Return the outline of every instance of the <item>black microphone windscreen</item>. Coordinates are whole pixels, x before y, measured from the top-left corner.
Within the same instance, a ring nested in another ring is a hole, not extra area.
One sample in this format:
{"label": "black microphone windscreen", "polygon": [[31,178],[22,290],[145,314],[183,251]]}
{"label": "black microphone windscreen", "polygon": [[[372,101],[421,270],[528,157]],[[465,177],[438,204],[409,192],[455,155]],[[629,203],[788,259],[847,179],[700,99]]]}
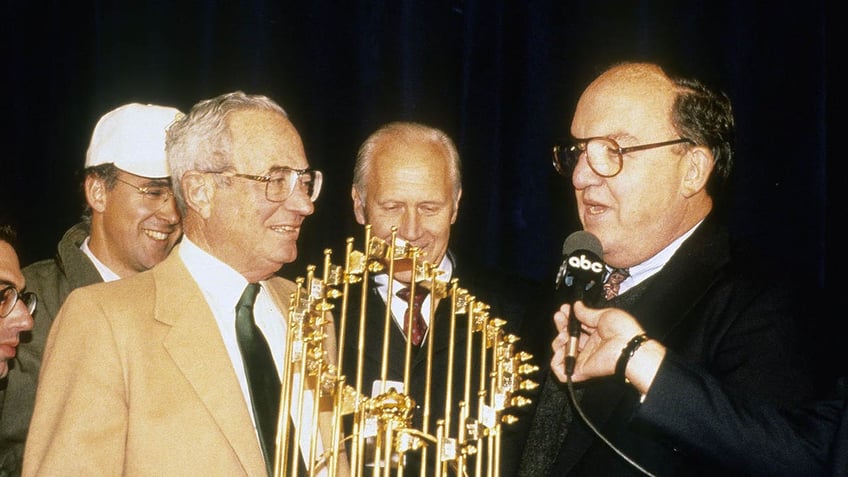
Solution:
{"label": "black microphone windscreen", "polygon": [[582,231],[576,231],[568,236],[564,242],[562,252],[563,256],[570,256],[575,250],[582,250],[591,252],[598,257],[603,257],[603,248],[599,239],[590,232]]}

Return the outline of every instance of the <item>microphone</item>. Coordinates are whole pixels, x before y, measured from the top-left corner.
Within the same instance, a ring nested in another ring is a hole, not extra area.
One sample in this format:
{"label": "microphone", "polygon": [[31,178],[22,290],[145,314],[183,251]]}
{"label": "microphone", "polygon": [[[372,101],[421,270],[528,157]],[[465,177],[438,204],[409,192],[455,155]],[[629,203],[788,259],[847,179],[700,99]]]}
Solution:
{"label": "microphone", "polygon": [[[597,237],[587,231],[577,231],[568,236],[564,241],[562,250],[563,260],[556,278],[555,289],[561,302],[572,305],[577,301],[581,301],[593,307],[601,295],[603,288],[602,282],[606,270],[602,259],[603,253],[602,245]],[[578,344],[581,328],[579,321],[574,317],[572,308],[569,313],[568,320],[568,328],[569,338],[565,363],[566,374],[572,376],[576,362]]]}

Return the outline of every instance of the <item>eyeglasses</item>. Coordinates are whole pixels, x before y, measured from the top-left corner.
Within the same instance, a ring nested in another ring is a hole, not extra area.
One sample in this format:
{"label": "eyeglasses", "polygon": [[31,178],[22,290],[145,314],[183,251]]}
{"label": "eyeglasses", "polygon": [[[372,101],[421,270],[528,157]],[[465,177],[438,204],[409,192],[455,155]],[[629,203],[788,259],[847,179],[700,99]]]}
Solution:
{"label": "eyeglasses", "polygon": [[684,143],[695,144],[695,142],[687,138],[681,138],[662,142],[626,147],[622,148],[612,139],[604,137],[595,137],[586,139],[577,139],[572,145],[559,142],[553,146],[553,165],[559,174],[568,178],[581,157],[585,152],[590,169],[601,177],[613,177],[621,172],[623,165],[623,155],[633,152],[674,145]]}
{"label": "eyeglasses", "polygon": [[34,313],[37,303],[37,297],[35,293],[29,292],[21,293],[13,286],[8,286],[0,291],[0,318],[5,318],[12,312],[19,299],[23,301],[30,315]]}
{"label": "eyeglasses", "polygon": [[141,194],[144,200],[149,206],[160,207],[166,203],[174,195],[171,187],[164,185],[158,185],[142,187],[137,186],[131,183],[116,177],[116,180],[131,187]]}
{"label": "eyeglasses", "polygon": [[311,202],[315,202],[320,194],[323,178],[321,171],[310,169],[294,169],[285,167],[275,170],[270,176],[261,176],[230,172],[214,172],[227,177],[236,177],[264,183],[266,184],[266,199],[272,202],[282,202],[288,199],[294,192],[297,187],[308,196]]}

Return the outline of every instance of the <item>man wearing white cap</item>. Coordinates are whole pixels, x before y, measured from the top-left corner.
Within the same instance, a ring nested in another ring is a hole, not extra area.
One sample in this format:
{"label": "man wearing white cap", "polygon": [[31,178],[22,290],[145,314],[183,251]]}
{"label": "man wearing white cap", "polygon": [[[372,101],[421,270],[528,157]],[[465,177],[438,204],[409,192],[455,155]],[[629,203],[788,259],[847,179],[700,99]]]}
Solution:
{"label": "man wearing white cap", "polygon": [[31,341],[19,345],[18,358],[10,370],[7,389],[0,389],[0,475],[19,475],[24,445],[35,399],[35,392],[44,344],[53,320],[62,304],[73,289],[99,282],[117,280],[151,268],[167,256],[181,236],[181,219],[173,199],[169,170],[165,155],[165,133],[168,126],[183,113],[172,107],[131,103],[117,108],[102,116],[95,126],[86,156],[83,188],[86,200],[82,221],[67,231],[59,243],[56,257],[40,261],[23,268],[28,291],[35,292],[40,299]]}

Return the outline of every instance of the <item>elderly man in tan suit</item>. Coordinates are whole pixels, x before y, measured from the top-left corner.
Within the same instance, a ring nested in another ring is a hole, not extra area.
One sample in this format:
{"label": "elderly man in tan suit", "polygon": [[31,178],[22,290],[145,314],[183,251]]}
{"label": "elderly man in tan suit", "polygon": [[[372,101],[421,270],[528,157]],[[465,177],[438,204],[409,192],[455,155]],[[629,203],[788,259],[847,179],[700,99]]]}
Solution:
{"label": "elderly man in tan suit", "polygon": [[[31,428],[24,456],[24,475],[185,475],[258,476],[273,472],[274,442],[276,419],[267,419],[267,405],[258,405],[263,390],[255,381],[256,368],[245,349],[265,349],[277,378],[283,376],[289,297],[297,285],[274,274],[284,265],[295,260],[301,224],[312,213],[321,185],[321,172],[310,169],[299,135],[281,107],[266,97],[234,92],[201,102],[168,129],[167,150],[177,203],[184,217],[184,239],[167,259],[148,271],[123,280],[80,288],[69,296],[56,319],[47,342]],[[255,297],[253,330],[262,342],[245,345],[237,305],[251,288]],[[318,426],[320,450],[332,449],[331,418],[324,412]],[[301,455],[306,455],[313,429],[308,425],[299,427]],[[328,355],[335,356],[332,322],[326,332]],[[332,475],[324,461],[311,467],[315,475]],[[347,462],[340,450],[339,475],[348,475]],[[303,399],[305,414],[313,405],[308,394]]]}

